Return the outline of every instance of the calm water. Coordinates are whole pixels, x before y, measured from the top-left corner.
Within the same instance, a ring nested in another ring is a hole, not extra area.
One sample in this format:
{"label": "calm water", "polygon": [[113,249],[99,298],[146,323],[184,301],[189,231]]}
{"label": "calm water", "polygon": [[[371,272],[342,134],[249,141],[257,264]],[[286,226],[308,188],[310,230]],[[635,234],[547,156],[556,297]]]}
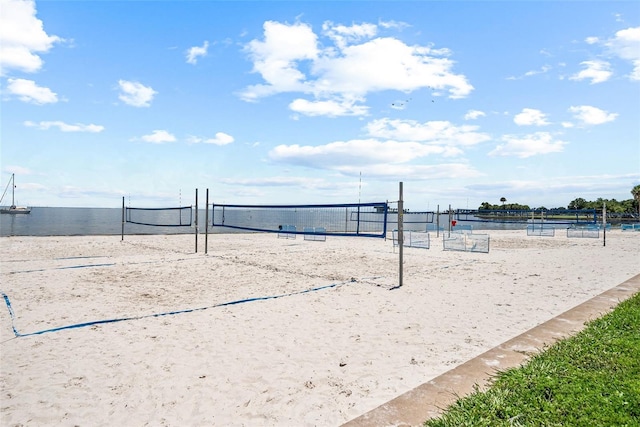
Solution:
{"label": "calm water", "polygon": [[[0,236],[59,236],[82,235],[120,235],[122,230],[122,210],[118,208],[69,208],[47,207],[33,207],[30,214],[22,214],[16,215],[4,214],[0,215]],[[193,233],[194,229],[190,227],[151,227],[126,223],[125,228],[125,234],[164,234]]]}
{"label": "calm water", "polygon": [[[5,214],[0,215],[0,236],[59,236],[82,235],[120,235],[122,227],[122,210],[118,208],[69,208],[47,207],[34,207],[30,214],[13,215]],[[194,226],[170,227],[152,227],[127,223],[125,227],[125,234],[179,234],[194,233]],[[526,224],[502,224],[468,221],[458,221],[459,225],[471,225],[474,230],[498,230],[521,229],[525,228]],[[412,231],[425,231],[426,223],[405,223],[405,230]],[[199,231],[204,234],[205,212],[200,209],[199,216]],[[448,215],[440,215],[440,228],[446,228],[448,223]],[[233,230],[216,228],[213,232],[233,232]],[[390,222],[388,226],[388,231],[394,229],[398,224]],[[435,230],[436,221],[429,225],[429,230]],[[390,215],[388,220],[392,221],[398,216]],[[405,221],[412,219],[405,217]]]}

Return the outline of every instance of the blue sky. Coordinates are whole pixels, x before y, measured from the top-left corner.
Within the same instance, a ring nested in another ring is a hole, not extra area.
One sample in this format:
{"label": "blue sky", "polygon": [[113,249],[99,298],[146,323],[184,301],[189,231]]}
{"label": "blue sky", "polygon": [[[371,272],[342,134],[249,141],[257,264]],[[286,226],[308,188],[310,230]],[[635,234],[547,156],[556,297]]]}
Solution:
{"label": "blue sky", "polygon": [[403,181],[405,206],[414,211],[441,208],[476,208],[483,202],[499,204],[501,199],[534,207],[564,207],[577,197],[631,199],[630,189],[640,181],[640,2],[520,1],[392,1],[189,1],[44,1],[0,0],[1,190],[15,172],[18,203],[33,206],[119,207],[123,196],[135,207],[166,207],[192,204],[198,187],[202,204],[206,187],[213,203],[274,204],[373,202],[398,199],[398,182]]}

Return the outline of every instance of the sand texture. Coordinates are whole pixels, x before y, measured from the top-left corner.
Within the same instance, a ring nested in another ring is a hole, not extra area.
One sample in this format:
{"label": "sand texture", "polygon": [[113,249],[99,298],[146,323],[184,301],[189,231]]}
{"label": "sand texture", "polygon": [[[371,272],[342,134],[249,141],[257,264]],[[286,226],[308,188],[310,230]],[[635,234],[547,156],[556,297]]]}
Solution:
{"label": "sand texture", "polygon": [[1,396],[1,426],[79,425],[184,426],[338,426],[356,417],[640,273],[640,233],[608,231],[605,239],[568,238],[562,229],[553,237],[529,237],[522,231],[490,231],[490,253],[443,251],[441,242],[432,231],[430,249],[404,248],[403,286],[398,289],[398,252],[391,240],[329,236],[325,242],[278,238],[275,234],[230,234],[209,236],[208,254],[204,254],[204,236],[198,237],[199,253],[194,253],[194,235],[150,236],[120,236],[8,237],[0,238],[0,287],[4,300],[0,308]]}

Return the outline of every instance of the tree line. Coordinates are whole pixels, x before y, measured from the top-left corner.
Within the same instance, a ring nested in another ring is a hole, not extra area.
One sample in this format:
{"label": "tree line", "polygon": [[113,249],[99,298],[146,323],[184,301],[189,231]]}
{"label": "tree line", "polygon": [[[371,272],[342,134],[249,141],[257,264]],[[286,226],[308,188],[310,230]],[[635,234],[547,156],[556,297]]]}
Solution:
{"label": "tree line", "polygon": [[501,204],[492,204],[488,202],[483,202],[478,209],[481,210],[536,210],[591,209],[602,209],[603,205],[606,205],[607,212],[613,214],[619,214],[640,215],[640,185],[636,185],[631,191],[633,198],[631,199],[619,201],[615,199],[609,199],[599,198],[594,201],[589,201],[582,198],[577,198],[573,200],[565,207],[548,208],[543,206],[531,208],[530,206],[517,203],[506,203],[506,198],[502,197],[500,200]]}

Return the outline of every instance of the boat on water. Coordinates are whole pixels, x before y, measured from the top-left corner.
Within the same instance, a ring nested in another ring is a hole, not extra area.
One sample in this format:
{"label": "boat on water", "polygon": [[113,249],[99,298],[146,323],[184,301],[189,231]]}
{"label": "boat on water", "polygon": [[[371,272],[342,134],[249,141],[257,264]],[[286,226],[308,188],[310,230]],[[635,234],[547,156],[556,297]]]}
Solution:
{"label": "boat on water", "polygon": [[12,188],[12,202],[10,207],[0,208],[0,214],[28,214],[32,211],[29,207],[16,206],[15,201],[15,174],[12,174],[11,179],[7,185],[0,201],[0,203],[4,199],[10,184]]}

